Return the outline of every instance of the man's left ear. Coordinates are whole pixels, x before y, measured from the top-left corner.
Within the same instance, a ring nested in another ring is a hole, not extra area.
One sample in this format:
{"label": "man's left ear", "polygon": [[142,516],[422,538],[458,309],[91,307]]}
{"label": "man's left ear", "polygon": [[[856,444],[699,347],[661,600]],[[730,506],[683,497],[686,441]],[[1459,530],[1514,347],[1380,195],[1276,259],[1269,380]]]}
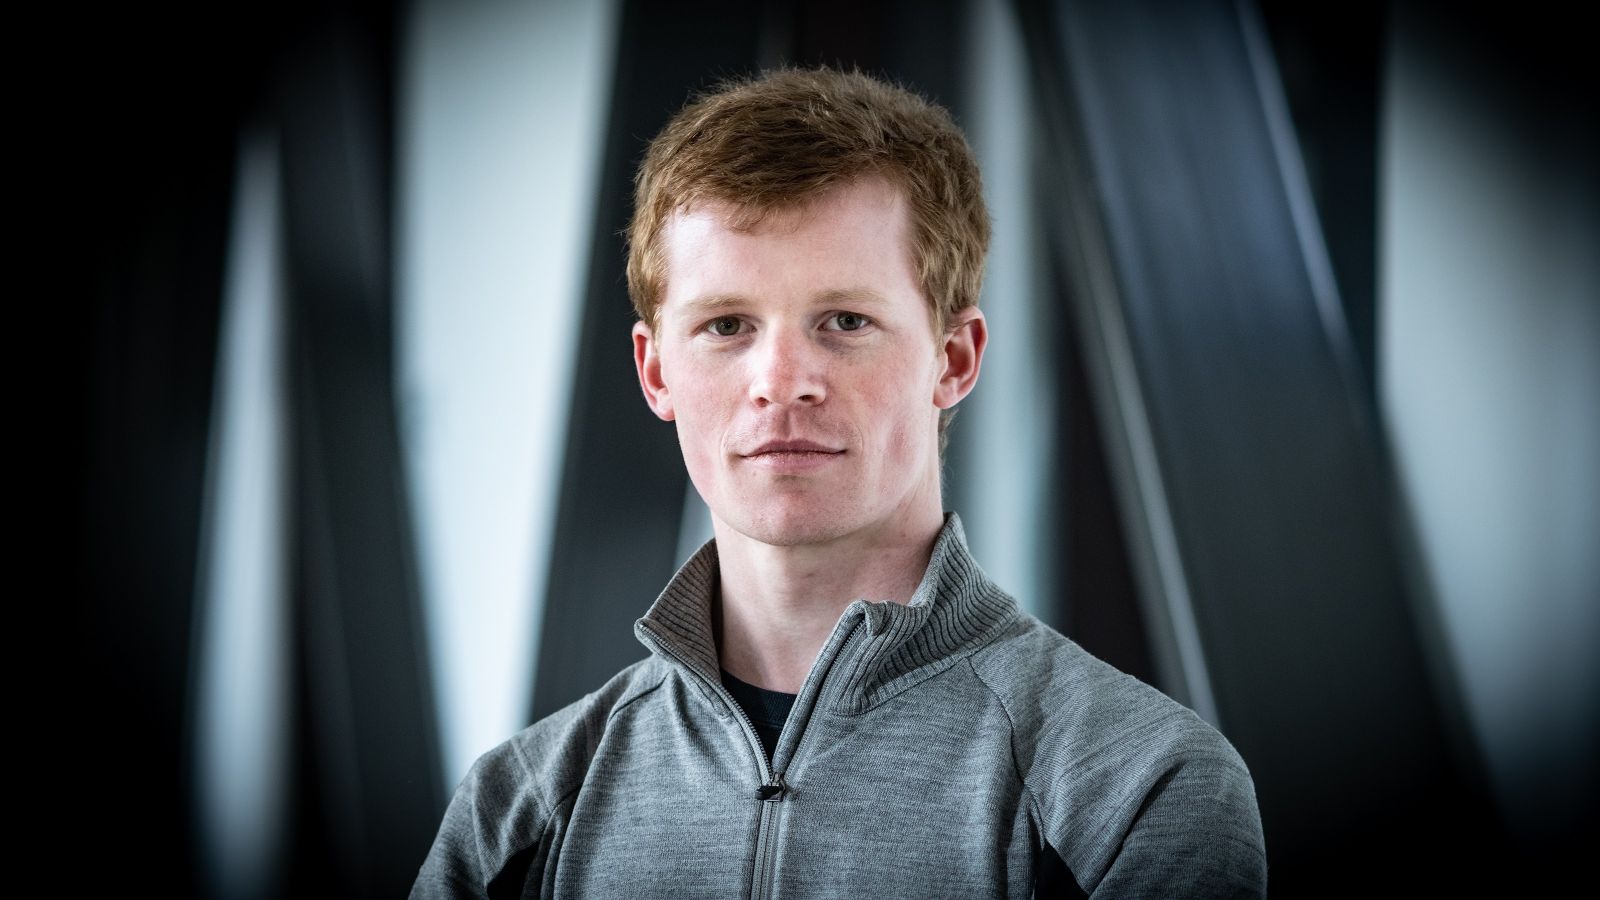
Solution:
{"label": "man's left ear", "polygon": [[950,409],[965,397],[975,386],[987,340],[986,322],[983,313],[975,306],[957,311],[947,325],[941,344],[943,367],[935,389],[934,402],[939,409]]}

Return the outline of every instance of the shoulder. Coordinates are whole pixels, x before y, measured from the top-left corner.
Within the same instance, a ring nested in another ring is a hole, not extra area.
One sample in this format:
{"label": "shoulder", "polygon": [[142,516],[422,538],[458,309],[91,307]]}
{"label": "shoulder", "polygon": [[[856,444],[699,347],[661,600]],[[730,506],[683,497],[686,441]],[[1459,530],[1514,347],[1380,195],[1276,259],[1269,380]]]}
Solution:
{"label": "shoulder", "polygon": [[628,666],[595,691],[537,721],[478,757],[461,786],[490,801],[490,812],[499,807],[503,812],[524,803],[546,814],[557,807],[581,785],[609,719],[619,711],[661,685],[669,670],[652,656]]}
{"label": "shoulder", "polygon": [[480,755],[455,790],[417,885],[468,884],[480,888],[497,877],[510,861],[537,847],[561,809],[583,784],[608,721],[618,711],[659,687],[667,676],[667,668],[652,656],[624,669],[597,690],[543,718]]}
{"label": "shoulder", "polygon": [[[1178,894],[1204,896],[1237,890],[1253,896],[1265,887],[1265,857],[1254,786],[1243,758],[1217,729],[1160,691],[1112,667],[1031,616],[1023,615],[971,659],[974,670],[1004,707],[1012,725],[1015,760],[1043,834],[1084,887],[1143,885],[1133,893],[1144,896],[1153,885],[1144,881],[1159,861],[1179,856],[1196,861]],[[1176,884],[1163,882],[1162,894]]]}
{"label": "shoulder", "polygon": [[973,670],[1005,708],[1013,726],[1019,765],[1029,764],[1024,771],[1049,760],[1036,757],[1063,757],[1079,764],[1113,760],[1125,765],[1135,756],[1216,756],[1243,769],[1243,762],[1221,733],[1188,709],[1155,688],[1107,664],[1029,614],[1020,614],[997,638],[972,656]]}

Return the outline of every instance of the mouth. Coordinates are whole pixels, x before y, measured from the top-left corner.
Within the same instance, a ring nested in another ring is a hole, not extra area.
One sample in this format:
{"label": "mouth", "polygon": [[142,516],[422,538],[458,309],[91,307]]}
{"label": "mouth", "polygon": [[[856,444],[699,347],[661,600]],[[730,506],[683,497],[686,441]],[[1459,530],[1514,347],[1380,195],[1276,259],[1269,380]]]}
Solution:
{"label": "mouth", "polygon": [[841,454],[844,450],[834,448],[808,440],[783,440],[779,441],[769,441],[742,455],[749,458],[765,455],[778,454]]}
{"label": "mouth", "polygon": [[805,440],[768,441],[739,456],[746,461],[771,471],[782,473],[794,473],[808,471],[829,464],[846,454],[844,450]]}

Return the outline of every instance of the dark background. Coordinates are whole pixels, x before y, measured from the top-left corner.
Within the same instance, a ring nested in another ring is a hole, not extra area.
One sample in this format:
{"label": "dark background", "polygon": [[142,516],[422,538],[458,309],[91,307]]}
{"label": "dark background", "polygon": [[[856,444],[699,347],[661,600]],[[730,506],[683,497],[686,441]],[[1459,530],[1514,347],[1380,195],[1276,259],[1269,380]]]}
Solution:
{"label": "dark background", "polygon": [[[1380,265],[1385,86],[1396,59],[1419,59],[1493,108],[1517,108],[1525,144],[1564,151],[1594,146],[1592,41],[1535,6],[1481,16],[1418,5],[1053,4],[1007,4],[1026,55],[1041,309],[1055,329],[1038,375],[1058,386],[1048,416],[1060,461],[1036,479],[1054,525],[1044,618],[1095,653],[1218,720],[1256,774],[1275,894],[1521,887],[1556,877],[1593,844],[1595,774],[1592,758],[1559,810],[1508,812],[1472,720],[1419,545],[1382,401]],[[67,340],[83,440],[74,456],[75,623],[89,650],[54,710],[66,723],[69,794],[49,800],[65,834],[88,836],[94,866],[66,873],[101,890],[107,877],[176,894],[395,895],[409,887],[448,800],[415,542],[393,388],[397,49],[410,10],[385,4],[334,3],[182,9],[100,8],[76,23],[50,127],[59,140],[60,201],[74,216]],[[675,568],[686,483],[671,436],[637,403],[632,371],[610,357],[632,320],[620,274],[632,172],[644,142],[694,89],[778,62],[851,64],[907,82],[971,120],[966,3],[621,3],[573,390],[555,521],[529,721],[573,700],[641,653],[627,629]],[[194,633],[229,224],[241,127],[272,121],[280,132],[291,441],[287,510],[293,786],[269,883],[242,886],[206,866],[195,797]],[[1556,151],[1546,157],[1581,162],[1539,173],[1594,200],[1593,155]],[[948,467],[960,473],[986,446],[957,422]],[[1321,259],[1331,270],[1335,316],[1312,275]],[[1594,711],[1556,741],[1594,739]],[[952,478],[951,508],[983,487]],[[1181,560],[1185,592],[1171,594],[1171,559]],[[1200,679],[1184,646],[1202,647]],[[1297,209],[1318,225],[1309,243]]]}

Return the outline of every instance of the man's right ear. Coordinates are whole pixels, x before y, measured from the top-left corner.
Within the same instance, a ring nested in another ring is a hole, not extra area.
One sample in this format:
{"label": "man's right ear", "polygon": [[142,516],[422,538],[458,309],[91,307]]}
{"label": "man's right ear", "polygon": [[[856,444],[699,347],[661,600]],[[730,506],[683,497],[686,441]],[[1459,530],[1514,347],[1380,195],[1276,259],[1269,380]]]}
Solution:
{"label": "man's right ear", "polygon": [[675,415],[669,388],[662,378],[661,363],[655,337],[647,324],[641,321],[636,323],[633,329],[634,358],[641,387],[650,408],[662,421],[674,421]]}

